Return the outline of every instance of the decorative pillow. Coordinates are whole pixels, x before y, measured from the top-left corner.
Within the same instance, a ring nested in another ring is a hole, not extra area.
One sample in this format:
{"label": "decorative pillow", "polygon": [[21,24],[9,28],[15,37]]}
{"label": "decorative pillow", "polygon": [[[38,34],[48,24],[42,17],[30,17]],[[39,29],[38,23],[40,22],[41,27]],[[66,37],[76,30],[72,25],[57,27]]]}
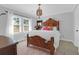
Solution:
{"label": "decorative pillow", "polygon": [[45,26],[41,28],[43,29],[41,30],[52,30],[51,27]]}

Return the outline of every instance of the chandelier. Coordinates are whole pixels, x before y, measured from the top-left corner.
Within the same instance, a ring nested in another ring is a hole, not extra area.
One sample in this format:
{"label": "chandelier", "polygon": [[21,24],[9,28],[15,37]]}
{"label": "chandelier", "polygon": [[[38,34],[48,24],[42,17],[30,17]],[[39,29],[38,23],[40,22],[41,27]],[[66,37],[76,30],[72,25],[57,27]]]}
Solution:
{"label": "chandelier", "polygon": [[36,12],[36,14],[38,17],[39,20],[41,15],[42,17],[42,9],[40,8],[41,4],[38,4],[38,8]]}

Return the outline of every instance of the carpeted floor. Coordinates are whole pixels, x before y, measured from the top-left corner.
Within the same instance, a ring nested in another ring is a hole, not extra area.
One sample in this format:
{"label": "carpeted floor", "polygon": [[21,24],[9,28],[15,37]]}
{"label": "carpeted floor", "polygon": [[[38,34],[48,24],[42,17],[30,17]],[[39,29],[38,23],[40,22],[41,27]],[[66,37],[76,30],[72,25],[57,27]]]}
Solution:
{"label": "carpeted floor", "polygon": [[[27,47],[27,41],[26,40],[21,42],[17,45],[17,54],[20,55],[49,55],[49,53],[45,51],[38,49],[34,47]],[[60,44],[56,52],[55,51],[55,55],[78,55],[78,48],[73,45],[73,43],[65,41],[62,41],[61,39]]]}
{"label": "carpeted floor", "polygon": [[78,48],[74,46],[72,42],[64,41],[63,42],[61,39],[60,44],[57,50],[57,55],[59,53],[65,55],[78,55]]}

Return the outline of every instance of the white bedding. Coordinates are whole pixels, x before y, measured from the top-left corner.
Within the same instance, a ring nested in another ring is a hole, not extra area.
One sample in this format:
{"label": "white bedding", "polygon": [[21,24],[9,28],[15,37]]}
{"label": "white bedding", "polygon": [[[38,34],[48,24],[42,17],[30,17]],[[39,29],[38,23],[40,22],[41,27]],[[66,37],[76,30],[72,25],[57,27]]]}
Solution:
{"label": "white bedding", "polygon": [[34,30],[29,32],[29,36],[35,36],[36,35],[41,36],[41,37],[46,39],[47,41],[50,40],[51,37],[54,37],[54,45],[56,49],[59,45],[60,36],[60,32],[56,30],[51,31],[39,30]]}

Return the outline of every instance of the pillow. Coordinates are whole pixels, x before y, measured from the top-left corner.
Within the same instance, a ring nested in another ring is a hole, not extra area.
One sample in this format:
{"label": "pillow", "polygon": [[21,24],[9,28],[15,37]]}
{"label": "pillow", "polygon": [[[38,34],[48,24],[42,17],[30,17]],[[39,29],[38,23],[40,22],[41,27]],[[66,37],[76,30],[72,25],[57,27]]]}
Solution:
{"label": "pillow", "polygon": [[57,30],[57,27],[53,27],[53,30]]}
{"label": "pillow", "polygon": [[43,29],[41,30],[52,30],[51,27],[45,26],[41,28]]}

